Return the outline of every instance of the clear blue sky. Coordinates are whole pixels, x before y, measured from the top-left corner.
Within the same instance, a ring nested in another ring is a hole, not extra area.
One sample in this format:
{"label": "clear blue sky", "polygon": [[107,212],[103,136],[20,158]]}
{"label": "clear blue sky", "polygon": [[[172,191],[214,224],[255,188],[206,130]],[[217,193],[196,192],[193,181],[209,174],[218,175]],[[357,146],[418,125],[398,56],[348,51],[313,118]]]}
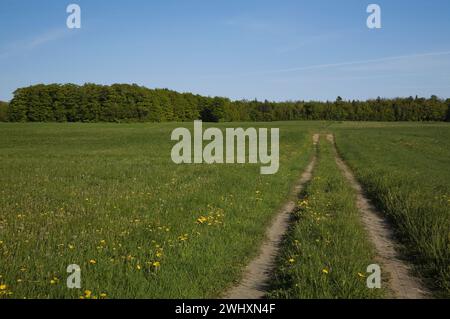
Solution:
{"label": "clear blue sky", "polygon": [[[339,95],[345,98],[358,98],[406,96],[413,95],[450,97],[450,0],[375,0],[371,1],[353,0],[271,0],[127,0],[42,0],[38,1],[18,0],[0,0],[0,100],[9,100],[16,88],[38,83],[135,83],[149,87],[162,87],[208,95],[227,96],[234,99],[253,98],[275,100],[300,99],[334,99]],[[82,11],[82,29],[69,31],[66,26],[66,6],[71,3],[80,4]],[[382,9],[382,30],[369,30],[366,26],[366,6],[371,3],[378,3]]]}

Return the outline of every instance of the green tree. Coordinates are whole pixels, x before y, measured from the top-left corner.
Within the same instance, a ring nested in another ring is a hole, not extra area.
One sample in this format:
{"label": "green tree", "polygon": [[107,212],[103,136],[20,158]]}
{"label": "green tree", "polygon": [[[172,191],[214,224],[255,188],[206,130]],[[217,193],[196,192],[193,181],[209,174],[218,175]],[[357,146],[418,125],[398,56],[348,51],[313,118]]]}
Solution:
{"label": "green tree", "polygon": [[446,121],[449,122],[450,122],[450,98],[446,100],[447,108],[447,114]]}
{"label": "green tree", "polygon": [[228,107],[228,103],[230,103],[229,99],[216,97],[212,99],[204,99],[201,104],[202,109],[200,114],[203,121],[208,122],[217,122],[225,120],[225,111]]}
{"label": "green tree", "polygon": [[0,122],[6,122],[8,119],[8,103],[6,102],[0,101]]}
{"label": "green tree", "polygon": [[14,93],[14,97],[11,102],[8,108],[7,116],[9,121],[16,122],[23,122],[27,121],[27,111],[29,107],[29,88],[23,88],[21,89],[17,89]]}

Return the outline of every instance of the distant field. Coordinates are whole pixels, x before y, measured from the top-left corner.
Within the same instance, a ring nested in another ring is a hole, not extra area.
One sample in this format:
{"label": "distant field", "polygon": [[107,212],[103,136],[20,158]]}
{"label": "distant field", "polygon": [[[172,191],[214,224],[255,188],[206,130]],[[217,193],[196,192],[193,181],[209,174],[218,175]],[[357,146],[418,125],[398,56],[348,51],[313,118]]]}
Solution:
{"label": "distant field", "polygon": [[[413,124],[294,122],[274,122],[270,123],[233,123],[213,124],[219,127],[280,127],[280,169],[277,175],[260,175],[260,165],[174,165],[170,158],[172,130],[180,125],[192,128],[192,124],[24,124],[0,123],[0,285],[5,286],[0,297],[27,298],[73,298],[86,297],[85,290],[90,290],[92,297],[115,298],[192,298],[217,297],[240,278],[242,269],[257,252],[271,218],[286,198],[294,182],[308,163],[313,153],[311,137],[314,132],[335,132],[338,149],[377,203],[393,221],[403,242],[407,244],[407,253],[426,277],[433,278],[434,286],[443,294],[449,294],[450,275],[450,124]],[[318,199],[309,203],[325,214],[344,213],[349,216],[327,221],[315,231],[341,235],[350,234],[357,240],[364,234],[357,227],[357,214],[351,203],[352,195],[342,179],[332,171],[333,164],[330,157],[316,171],[321,180],[313,180],[307,191]],[[350,284],[338,292],[340,297],[381,297],[381,293],[361,290],[358,272],[373,257],[369,246],[362,242],[355,249],[351,260],[339,260],[352,274],[338,274]],[[330,246],[314,246],[315,240],[304,233],[304,225],[298,224],[299,235],[307,249],[324,248],[315,258],[337,254],[350,246],[340,241]],[[77,263],[82,269],[82,290],[69,290],[66,286],[66,266]],[[320,296],[331,297],[336,290],[325,283],[320,292],[311,290],[307,296],[295,290],[274,292],[274,296],[291,298]],[[302,267],[293,275],[315,275],[315,271],[303,267],[318,260],[308,260],[308,254],[304,251],[294,260]],[[320,201],[324,188],[334,190],[331,207]],[[322,280],[327,265],[326,261],[313,280]],[[283,256],[288,257],[297,237],[293,236]]]}

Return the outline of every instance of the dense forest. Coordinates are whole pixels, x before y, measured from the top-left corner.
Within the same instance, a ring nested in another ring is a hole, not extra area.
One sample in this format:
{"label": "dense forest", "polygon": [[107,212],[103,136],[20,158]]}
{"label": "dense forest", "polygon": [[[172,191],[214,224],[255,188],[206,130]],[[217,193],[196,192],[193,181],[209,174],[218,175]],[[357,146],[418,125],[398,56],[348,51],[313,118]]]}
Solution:
{"label": "dense forest", "polygon": [[428,98],[411,97],[407,98],[385,99],[380,98],[366,101],[347,101],[339,97],[334,101],[321,102],[317,101],[297,101],[277,102],[249,100],[234,101],[221,97],[206,97],[189,93],[180,93],[166,89],[149,89],[138,85],[116,84],[110,86],[93,84],[78,85],[72,84],[57,84],[45,85],[41,84],[15,90],[11,103],[0,102],[0,120],[15,122],[116,122],[140,121],[144,122],[189,121],[199,119],[210,122],[227,121],[266,121],[311,120],[390,121],[450,121],[450,99],[442,100],[435,96]]}

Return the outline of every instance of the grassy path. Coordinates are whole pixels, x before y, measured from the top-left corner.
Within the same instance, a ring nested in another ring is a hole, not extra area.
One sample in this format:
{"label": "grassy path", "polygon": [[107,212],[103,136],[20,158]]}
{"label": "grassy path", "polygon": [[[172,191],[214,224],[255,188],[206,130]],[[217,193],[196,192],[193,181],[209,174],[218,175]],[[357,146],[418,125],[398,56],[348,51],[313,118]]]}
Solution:
{"label": "grassy path", "polygon": [[[290,227],[277,260],[277,266],[271,282],[271,286],[267,295],[272,298],[382,298],[387,296],[402,299],[421,299],[430,297],[430,293],[418,278],[412,275],[412,266],[400,257],[400,250],[390,223],[371,203],[350,169],[338,154],[333,134],[326,134],[327,142],[319,144],[317,165],[312,179],[308,184],[294,214],[296,219]],[[383,282],[382,289],[370,289],[365,280],[370,274],[369,265],[380,265]]]}
{"label": "grassy path", "polygon": [[283,243],[281,251],[277,259],[277,266],[272,278],[271,285],[267,296],[271,298],[304,299],[324,298],[328,299],[341,298],[382,298],[385,294],[384,289],[368,289],[366,282],[368,266],[377,263],[374,251],[361,222],[360,216],[356,203],[355,193],[336,165],[334,149],[330,143],[322,142],[318,148],[318,159],[313,178],[305,189],[293,215],[295,219],[291,226]]}
{"label": "grassy path", "polygon": [[328,140],[333,146],[337,165],[355,192],[357,197],[357,206],[361,214],[362,221],[371,241],[376,249],[379,261],[382,265],[382,269],[389,274],[389,287],[394,297],[401,299],[421,299],[427,297],[429,294],[424,287],[420,279],[411,274],[411,266],[400,258],[398,251],[398,244],[395,239],[392,227],[386,219],[374,206],[365,195],[362,187],[356,179],[350,169],[338,154],[335,145],[334,136],[330,134],[326,136]]}
{"label": "grassy path", "polygon": [[[270,279],[270,274],[275,265],[275,259],[279,252],[280,244],[288,229],[291,215],[295,208],[296,204],[294,198],[298,198],[299,193],[301,192],[305,184],[309,182],[312,177],[312,173],[316,162],[316,155],[313,155],[313,158],[299,180],[295,185],[291,194],[291,199],[282,208],[275,218],[273,222],[268,229],[266,235],[267,238],[260,248],[260,252],[258,256],[252,260],[246,268],[242,279],[240,283],[225,294],[225,298],[230,299],[259,299],[265,297]],[[319,135],[313,135],[313,143],[317,146]]]}

